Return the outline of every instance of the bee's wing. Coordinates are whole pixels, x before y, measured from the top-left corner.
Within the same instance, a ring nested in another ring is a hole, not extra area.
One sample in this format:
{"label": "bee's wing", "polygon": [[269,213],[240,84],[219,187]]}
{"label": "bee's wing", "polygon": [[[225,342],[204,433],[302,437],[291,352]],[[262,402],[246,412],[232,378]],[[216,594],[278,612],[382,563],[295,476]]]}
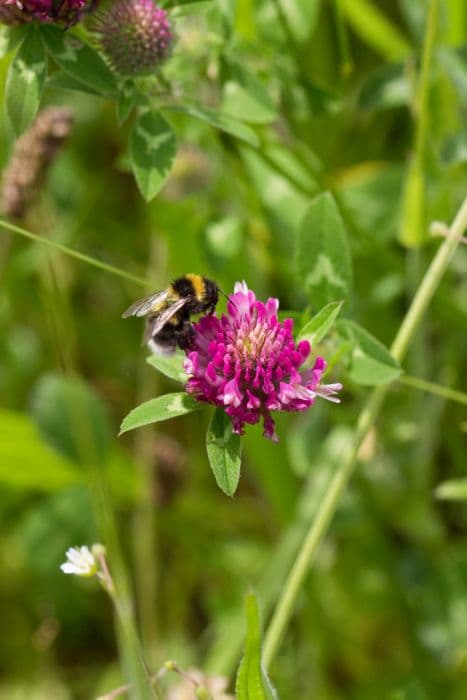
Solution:
{"label": "bee's wing", "polygon": [[171,318],[186,304],[187,300],[186,298],[180,298],[175,302],[161,312],[156,314],[148,319],[147,326],[144,338],[146,342],[151,338],[157,335]]}
{"label": "bee's wing", "polygon": [[142,317],[151,313],[157,313],[159,308],[169,299],[170,295],[168,289],[164,290],[143,298],[136,301],[123,313],[122,317],[125,318],[132,316]]}

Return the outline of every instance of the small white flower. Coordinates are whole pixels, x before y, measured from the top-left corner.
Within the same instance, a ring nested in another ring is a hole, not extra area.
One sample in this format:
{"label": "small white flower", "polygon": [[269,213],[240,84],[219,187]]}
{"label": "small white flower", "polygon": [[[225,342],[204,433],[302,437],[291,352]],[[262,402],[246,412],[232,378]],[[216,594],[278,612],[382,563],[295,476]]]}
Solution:
{"label": "small white flower", "polygon": [[61,570],[66,574],[72,574],[84,577],[90,577],[96,575],[98,568],[98,564],[93,554],[87,546],[69,548],[66,553],[67,561],[60,566]]}

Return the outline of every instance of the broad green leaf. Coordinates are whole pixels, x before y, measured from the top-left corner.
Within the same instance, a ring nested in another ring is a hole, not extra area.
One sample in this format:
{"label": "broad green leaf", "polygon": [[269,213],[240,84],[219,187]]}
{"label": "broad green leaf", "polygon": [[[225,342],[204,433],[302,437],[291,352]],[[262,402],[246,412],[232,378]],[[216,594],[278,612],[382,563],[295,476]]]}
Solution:
{"label": "broad green leaf", "polygon": [[321,164],[315,154],[307,149],[305,154],[299,152],[295,152],[288,147],[276,142],[272,142],[262,145],[261,153],[267,160],[273,168],[282,173],[292,182],[299,186],[302,191],[306,190],[311,194],[318,194],[321,188],[319,184],[310,171],[311,168],[316,171],[321,169]]}
{"label": "broad green leaf", "polygon": [[351,365],[349,375],[352,380],[359,384],[366,385],[377,385],[395,380],[401,373],[401,369],[397,362],[382,343],[355,322],[346,319],[336,323],[336,328],[343,337],[351,342],[353,346],[351,360]]}
{"label": "broad green leaf", "polygon": [[256,193],[270,216],[278,226],[287,233],[287,238],[283,237],[281,243],[284,249],[291,250],[294,244],[294,234],[309,204],[309,196],[295,185],[295,176],[293,180],[289,175],[290,169],[282,166],[276,167],[269,157],[265,158],[263,151],[256,151],[242,146],[240,150],[249,177]]}
{"label": "broad green leaf", "polygon": [[247,143],[255,148],[259,146],[259,139],[254,130],[245,124],[230,116],[198,105],[186,104],[176,106],[164,105],[164,110],[180,111],[194,118],[204,121],[215,128],[225,132]]}
{"label": "broad green leaf", "polygon": [[201,408],[202,404],[184,392],[172,393],[149,400],[141,404],[134,409],[126,416],[121,425],[120,434],[139,427],[153,423],[163,421],[192,412]]}
{"label": "broad green leaf", "polygon": [[241,444],[240,437],[232,432],[232,423],[230,417],[226,415],[222,409],[216,409],[209,427],[206,440],[208,458],[218,486],[229,496],[233,496],[236,490],[240,476],[241,454]]}
{"label": "broad green leaf", "polygon": [[90,94],[95,96],[99,96],[99,92],[88,85],[83,84],[64,70],[59,69],[48,75],[47,86],[49,87],[76,92],[80,92]]}
{"label": "broad green leaf", "polygon": [[238,64],[229,65],[230,71],[230,78],[224,83],[222,105],[222,112],[242,121],[257,124],[267,124],[277,120],[277,110],[265,87],[257,77],[244,67]]}
{"label": "broad green leaf", "polygon": [[328,304],[322,309],[307,323],[302,328],[297,338],[297,342],[304,340],[308,340],[312,347],[317,344],[322,340],[332,327],[343,305],[343,301],[336,301]]}
{"label": "broad green leaf", "polygon": [[150,110],[142,114],[134,124],[130,136],[130,154],[133,173],[141,193],[147,202],[151,201],[158,193],[166,181],[176,155],[177,147],[175,135],[170,125],[159,112]]}
{"label": "broad green leaf", "polygon": [[91,387],[78,377],[68,377],[57,374],[48,374],[41,378],[34,389],[32,400],[32,414],[45,440],[69,459],[82,463],[102,462],[106,460],[111,448],[111,432],[104,406]]}
{"label": "broad green leaf", "polygon": [[185,354],[177,351],[171,355],[152,354],[147,358],[147,362],[154,367],[160,372],[167,377],[185,385],[188,378],[183,366],[183,362],[185,358]]}
{"label": "broad green leaf", "polygon": [[77,81],[94,90],[99,94],[105,96],[115,96],[117,92],[117,84],[113,74],[99,54],[90,46],[77,37],[52,26],[42,26],[41,30],[49,53],[61,69],[67,73]]}
{"label": "broad green leaf", "polygon": [[255,595],[249,594],[246,598],[246,610],[247,628],[244,652],[237,675],[235,692],[237,700],[277,700],[278,697],[270,682],[265,670],[262,665],[261,650],[261,630],[258,604]]}
{"label": "broad green leaf", "polygon": [[0,59],[16,48],[28,30],[27,26],[23,25],[8,27],[4,25],[0,25]]}
{"label": "broad green leaf", "polygon": [[462,478],[460,479],[448,480],[438,485],[435,490],[435,494],[438,499],[445,500],[467,500],[467,478]]}
{"label": "broad green leaf", "polygon": [[352,281],[352,269],[350,252],[345,227],[335,201],[328,191],[317,196],[307,208],[298,230],[296,257],[296,267],[299,278],[313,305],[321,306],[338,298],[348,298]]}
{"label": "broad green leaf", "polygon": [[0,485],[25,490],[51,491],[67,487],[79,482],[81,478],[80,472],[75,469],[73,464],[47,445],[33,421],[27,415],[0,408]]}
{"label": "broad green leaf", "polygon": [[280,19],[284,21],[295,42],[301,44],[305,42],[311,34],[316,25],[321,4],[321,0],[277,0],[277,5],[280,11],[281,17]]}
{"label": "broad green leaf", "polygon": [[407,73],[407,68],[402,62],[386,64],[373,71],[367,78],[362,85],[358,99],[358,105],[364,109],[384,109],[402,106],[410,104],[412,96],[412,86]]}
{"label": "broad green leaf", "polygon": [[356,34],[369,46],[386,58],[393,60],[404,58],[411,53],[412,49],[410,43],[395,24],[377,7],[377,3],[371,0],[341,0],[342,9],[349,23]]}
{"label": "broad green leaf", "polygon": [[39,108],[47,71],[47,58],[41,37],[34,27],[31,27],[12,62],[8,72],[6,84],[6,107],[9,120],[16,135],[20,135],[29,125],[34,118]]}

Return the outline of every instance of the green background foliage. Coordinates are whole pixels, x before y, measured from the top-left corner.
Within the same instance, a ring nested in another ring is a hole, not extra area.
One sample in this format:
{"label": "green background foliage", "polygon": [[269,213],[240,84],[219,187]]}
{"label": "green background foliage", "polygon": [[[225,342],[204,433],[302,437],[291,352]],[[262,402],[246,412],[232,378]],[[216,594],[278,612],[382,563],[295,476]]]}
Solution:
{"label": "green background foliage", "polygon": [[[467,696],[466,401],[467,247],[460,245],[400,368],[388,349],[440,240],[429,234],[430,221],[450,222],[466,194],[467,6],[464,0],[210,0],[203,2],[168,2],[178,37],[172,56],[155,77],[125,82],[111,73],[84,26],[65,33],[55,27],[4,30],[0,35],[0,166],[5,167],[18,133],[24,132],[40,105],[69,105],[75,126],[36,203],[19,225],[40,238],[34,242],[0,227],[0,519],[2,535],[0,543],[0,699],[87,700],[121,684],[110,602],[95,582],[64,576],[59,570],[66,548],[100,539],[98,508],[89,485],[107,483],[135,596],[138,622],[148,663],[155,672],[168,659],[229,677],[232,690],[245,641],[245,594],[254,587],[265,629],[300,544],[323,498],[327,484],[349,450],[358,413],[372,386],[391,383],[385,405],[360,450],[357,470],[301,590],[285,639],[268,672],[280,698],[312,700],[462,700]],[[262,298],[279,297],[281,317],[293,317],[296,329],[329,363],[326,382],[344,382],[340,406],[319,402],[307,413],[277,416],[278,445],[263,439],[259,426],[249,426],[241,439],[231,436],[222,415],[194,409],[192,399],[179,394],[181,357],[147,359],[140,321],[120,318],[126,306],[149,290],[163,289],[174,276],[193,271],[209,275],[228,293],[242,279]],[[249,636],[254,674],[260,681],[258,614],[249,596]],[[425,61],[433,6],[438,6],[429,64]],[[61,245],[92,257],[92,265],[58,251]],[[438,385],[438,392],[421,390],[410,376]],[[249,694],[244,664],[239,697],[270,697]],[[178,678],[165,676],[168,689]],[[449,397],[440,386],[458,390]]]}

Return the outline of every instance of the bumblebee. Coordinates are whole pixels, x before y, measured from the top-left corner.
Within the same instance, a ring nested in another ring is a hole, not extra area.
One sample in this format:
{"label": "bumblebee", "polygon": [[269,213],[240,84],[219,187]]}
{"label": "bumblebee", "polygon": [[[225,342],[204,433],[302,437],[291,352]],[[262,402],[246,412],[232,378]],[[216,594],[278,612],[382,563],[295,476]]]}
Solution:
{"label": "bumblebee", "polygon": [[214,281],[196,274],[187,274],[176,279],[166,289],[136,301],[123,314],[123,318],[134,316],[140,317],[147,316],[146,329],[144,339],[153,352],[160,354],[170,354],[175,351],[177,346],[184,350],[188,349],[192,343],[194,332],[191,321],[191,315],[202,313],[212,314],[218,302],[220,289]]}

